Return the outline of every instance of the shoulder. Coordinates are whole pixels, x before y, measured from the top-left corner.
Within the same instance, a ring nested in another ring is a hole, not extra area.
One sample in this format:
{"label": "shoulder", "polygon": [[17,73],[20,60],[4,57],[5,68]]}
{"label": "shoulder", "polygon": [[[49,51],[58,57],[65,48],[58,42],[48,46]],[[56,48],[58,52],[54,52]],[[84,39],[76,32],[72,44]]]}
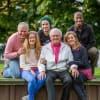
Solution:
{"label": "shoulder", "polygon": [[42,47],[42,52],[44,50],[51,49],[51,42],[47,44],[43,46]]}
{"label": "shoulder", "polygon": [[87,49],[82,45],[83,46],[79,47],[80,51],[87,51]]}
{"label": "shoulder", "polygon": [[12,34],[8,39],[7,44],[11,43],[14,44],[15,43],[14,40],[15,42],[18,37],[18,34],[16,33]]}
{"label": "shoulder", "polygon": [[10,40],[14,40],[18,37],[18,33],[16,33],[18,32],[14,33],[7,39]]}
{"label": "shoulder", "polygon": [[93,29],[91,25],[86,23],[82,23],[84,24],[82,25],[88,29]]}
{"label": "shoulder", "polygon": [[39,30],[38,33],[39,37],[40,36],[43,34],[43,30]]}
{"label": "shoulder", "polygon": [[62,41],[61,44],[61,48],[66,50],[68,50],[66,51],[71,50],[70,46],[68,46],[68,45],[63,43]]}
{"label": "shoulder", "polygon": [[75,25],[71,25],[73,26],[69,27],[67,31],[73,31],[75,27]]}

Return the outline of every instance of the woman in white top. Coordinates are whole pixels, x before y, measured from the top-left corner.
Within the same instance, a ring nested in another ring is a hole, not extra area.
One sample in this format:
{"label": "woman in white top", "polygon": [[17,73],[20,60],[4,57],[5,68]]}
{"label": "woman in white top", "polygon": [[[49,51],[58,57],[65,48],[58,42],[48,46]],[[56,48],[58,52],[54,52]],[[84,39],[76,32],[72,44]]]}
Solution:
{"label": "woman in white top", "polygon": [[45,77],[43,77],[40,81],[39,76],[39,72],[37,67],[38,59],[39,61],[40,51],[40,44],[39,40],[38,35],[36,32],[30,31],[29,35],[27,37],[24,42],[23,46],[26,52],[26,53],[21,55],[20,58],[20,63],[21,73],[21,77],[27,81],[28,82],[28,86],[29,100],[34,100],[34,96],[42,86],[45,80]]}

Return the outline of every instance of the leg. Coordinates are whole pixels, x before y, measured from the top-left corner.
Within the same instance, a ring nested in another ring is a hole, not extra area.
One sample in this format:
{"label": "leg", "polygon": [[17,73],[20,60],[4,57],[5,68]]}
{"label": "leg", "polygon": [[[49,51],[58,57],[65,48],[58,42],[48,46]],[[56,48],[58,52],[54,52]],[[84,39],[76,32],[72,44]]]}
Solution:
{"label": "leg", "polygon": [[19,60],[17,59],[9,59],[8,62],[8,66],[6,67],[5,68],[3,72],[3,76],[6,77],[14,77],[12,78],[20,77],[20,69]]}
{"label": "leg", "polygon": [[69,100],[69,96],[70,88],[72,84],[72,80],[70,75],[68,71],[66,70],[67,71],[59,72],[59,77],[63,82],[64,85],[63,90],[62,96],[61,100]]}
{"label": "leg", "polygon": [[25,71],[21,72],[21,77],[27,81],[28,83],[28,90],[29,96],[29,100],[34,100],[34,88],[36,85],[36,80],[33,75],[30,71]]}
{"label": "leg", "polygon": [[53,80],[55,80],[57,76],[56,73],[57,72],[51,71],[47,71],[46,76],[46,84],[48,95],[48,100],[56,100],[56,95],[53,83]]}
{"label": "leg", "polygon": [[37,82],[35,87],[34,90],[34,94],[36,94],[43,85],[45,81],[45,77],[44,76],[43,80],[39,80],[39,73],[40,75],[39,71],[35,71],[36,75]]}
{"label": "leg", "polygon": [[84,73],[80,72],[79,75],[79,77],[77,78],[73,78],[73,87],[75,91],[80,99],[81,100],[86,100],[86,95],[84,87],[84,81],[88,80],[87,79],[87,77]]}
{"label": "leg", "polygon": [[91,61],[92,73],[93,75],[94,73],[94,67],[98,66],[97,65],[98,56],[99,52],[98,52],[97,48],[93,47],[89,49],[88,52],[89,57]]}

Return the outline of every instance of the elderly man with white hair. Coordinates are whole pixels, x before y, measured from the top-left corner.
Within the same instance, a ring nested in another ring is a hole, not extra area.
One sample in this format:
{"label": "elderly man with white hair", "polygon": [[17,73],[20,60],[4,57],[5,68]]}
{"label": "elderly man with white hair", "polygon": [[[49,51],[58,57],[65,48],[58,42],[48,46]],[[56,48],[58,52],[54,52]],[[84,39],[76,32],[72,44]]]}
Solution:
{"label": "elderly man with white hair", "polygon": [[22,47],[23,43],[25,38],[28,33],[29,28],[28,24],[24,22],[20,22],[18,25],[18,32],[15,33],[11,35],[7,42],[6,48],[5,49],[5,53],[4,53],[6,60],[7,58],[7,63],[8,63],[5,67],[3,72],[3,76],[6,77],[14,77],[12,78],[20,77],[20,73],[19,60],[19,56],[23,53],[25,52],[23,48]]}
{"label": "elderly man with white hair", "polygon": [[[39,78],[42,79],[44,75],[45,77],[46,75],[46,83],[48,95],[48,100],[56,100],[56,95],[54,87],[53,82],[56,78],[60,78],[58,79],[62,80],[64,87],[63,85],[63,90],[61,100],[69,100],[69,90],[71,86],[72,80],[70,75],[68,71],[66,66],[68,65],[66,64],[69,64],[71,68],[72,72],[72,76],[74,77],[78,77],[77,65],[76,66],[73,62],[73,57],[70,47],[61,42],[62,33],[59,29],[55,28],[50,31],[50,36],[51,42],[44,46],[42,49],[40,57],[40,61],[38,65],[38,66],[40,73]],[[46,63],[46,64],[41,63],[41,59],[45,59]]]}

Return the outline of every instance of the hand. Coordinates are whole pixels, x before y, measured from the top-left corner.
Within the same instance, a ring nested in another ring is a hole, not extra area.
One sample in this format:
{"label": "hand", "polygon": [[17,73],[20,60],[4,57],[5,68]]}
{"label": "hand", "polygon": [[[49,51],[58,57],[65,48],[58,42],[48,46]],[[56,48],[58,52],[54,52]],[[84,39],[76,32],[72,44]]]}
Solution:
{"label": "hand", "polygon": [[46,79],[46,75],[44,71],[43,71],[41,72],[40,72],[39,77],[40,81],[41,79],[42,81],[44,76]]}
{"label": "hand", "polygon": [[72,70],[72,76],[76,78],[79,76],[79,72],[78,72],[77,68],[73,67]]}
{"label": "hand", "polygon": [[35,78],[36,76],[36,75],[34,71],[32,69],[31,72],[32,73]]}
{"label": "hand", "polygon": [[68,64],[67,66],[66,66],[68,70],[70,68]]}
{"label": "hand", "polygon": [[24,48],[20,48],[17,53],[19,55],[23,54],[24,52],[25,54],[25,49]]}
{"label": "hand", "polygon": [[46,65],[46,60],[43,58],[41,58],[40,61],[40,63]]}

